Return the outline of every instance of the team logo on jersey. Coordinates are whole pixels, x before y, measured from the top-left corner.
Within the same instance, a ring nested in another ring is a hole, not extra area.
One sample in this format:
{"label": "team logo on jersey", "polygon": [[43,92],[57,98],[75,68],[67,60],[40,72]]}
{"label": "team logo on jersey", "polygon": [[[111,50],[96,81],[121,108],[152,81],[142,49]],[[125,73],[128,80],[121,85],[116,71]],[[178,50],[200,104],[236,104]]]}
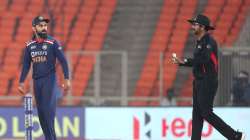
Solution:
{"label": "team logo on jersey", "polygon": [[209,48],[210,50],[211,46],[209,44],[206,46],[208,50]]}
{"label": "team logo on jersey", "polygon": [[197,48],[200,49],[202,48],[201,45],[198,45]]}
{"label": "team logo on jersey", "polygon": [[63,50],[62,49],[61,45],[60,47],[58,47],[59,50]]}
{"label": "team logo on jersey", "polygon": [[36,47],[34,44],[32,47],[31,45],[31,49],[35,49]]}
{"label": "team logo on jersey", "polygon": [[47,48],[47,45],[43,45],[42,48],[44,50],[48,49]]}

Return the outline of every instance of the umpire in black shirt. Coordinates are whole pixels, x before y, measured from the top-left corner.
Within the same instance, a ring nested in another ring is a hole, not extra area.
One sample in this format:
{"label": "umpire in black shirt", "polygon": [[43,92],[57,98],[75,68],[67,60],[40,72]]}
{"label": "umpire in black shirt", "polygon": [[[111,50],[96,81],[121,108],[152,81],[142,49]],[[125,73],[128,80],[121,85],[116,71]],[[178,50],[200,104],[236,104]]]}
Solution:
{"label": "umpire in black shirt", "polygon": [[220,132],[224,136],[230,140],[243,140],[245,136],[242,132],[235,131],[213,112],[213,103],[215,95],[217,90],[218,84],[218,65],[217,48],[217,44],[213,37],[207,31],[216,29],[212,25],[211,27],[209,18],[203,15],[199,15],[196,17],[187,21],[192,24],[192,29],[197,39],[193,55],[193,58],[185,58],[184,60],[180,60],[176,55],[173,55],[172,59],[174,63],[178,64],[181,66],[189,66],[193,68],[194,81],[193,82],[193,98],[192,131],[192,135],[191,140],[201,140],[201,134],[203,126],[203,121],[204,119]]}

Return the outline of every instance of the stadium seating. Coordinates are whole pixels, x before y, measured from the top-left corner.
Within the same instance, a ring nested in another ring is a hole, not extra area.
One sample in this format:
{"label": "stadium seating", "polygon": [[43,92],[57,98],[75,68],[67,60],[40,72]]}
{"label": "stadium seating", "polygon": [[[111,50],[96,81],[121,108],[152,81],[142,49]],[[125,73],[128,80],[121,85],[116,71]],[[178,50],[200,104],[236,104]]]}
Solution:
{"label": "stadium seating", "polygon": [[[165,91],[172,86],[177,70],[177,66],[172,64],[169,60],[172,52],[176,52],[180,56],[181,56],[188,33],[189,27],[184,21],[191,17],[193,15],[197,1],[165,0],[161,14],[156,29],[154,37],[153,37],[150,49],[144,65],[140,79],[138,81],[137,86],[135,90],[135,96],[155,96],[155,97],[159,96],[159,81],[160,59],[164,58],[163,59],[163,94],[165,94],[164,90]],[[160,105],[156,102],[152,102],[148,104],[155,105]],[[140,103],[140,105],[148,105],[145,101],[144,103]],[[161,58],[161,52],[164,52],[162,56],[165,56]],[[131,103],[131,105],[139,105],[135,103]],[[155,87],[156,89],[152,88]]]}
{"label": "stadium seating", "polygon": [[[85,44],[83,44],[83,48],[85,52],[93,52],[98,53],[101,49],[105,34],[107,31],[110,19],[111,19],[113,11],[115,7],[116,2],[114,0],[110,1],[106,0],[104,0],[96,7],[98,8],[95,17],[95,19],[90,28],[89,35]],[[77,80],[73,80],[73,94],[76,96],[83,96],[88,83],[89,78],[94,66],[95,60],[94,56],[89,56],[89,54],[84,55],[79,57],[79,61],[75,70],[74,71],[73,76],[74,78],[78,77],[78,79]],[[80,83],[82,84],[77,84]]]}
{"label": "stadium seating", "polygon": [[[161,14],[159,18],[158,24],[150,46],[146,60],[141,73],[140,79],[138,80],[134,95],[137,96],[150,96],[150,92],[151,92],[154,85],[154,82],[157,81],[157,75],[159,71],[159,66],[160,66],[159,62],[161,58],[161,51],[162,53],[166,49],[166,45],[169,41],[172,30],[174,25],[174,21],[177,14],[178,8],[178,6],[180,2],[179,0],[175,1],[169,1],[165,0],[163,5]],[[147,105],[147,102],[140,102],[139,104],[135,102],[131,102],[130,105],[140,105],[144,106]],[[168,7],[172,7],[170,8],[168,10]]]}

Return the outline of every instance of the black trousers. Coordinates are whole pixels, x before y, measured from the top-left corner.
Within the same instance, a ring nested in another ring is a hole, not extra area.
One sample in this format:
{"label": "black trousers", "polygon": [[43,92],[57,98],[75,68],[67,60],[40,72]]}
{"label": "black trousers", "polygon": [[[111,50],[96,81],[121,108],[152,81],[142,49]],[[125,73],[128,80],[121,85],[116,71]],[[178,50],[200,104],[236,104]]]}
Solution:
{"label": "black trousers", "polygon": [[205,120],[209,123],[222,134],[222,135],[230,140],[233,140],[233,138],[236,132],[219,117],[214,113],[213,112],[213,103],[214,99],[218,86],[218,82],[217,78],[211,77],[206,77],[206,78],[199,80],[197,80],[197,79],[193,81],[193,103],[192,124],[192,135],[191,140],[201,140],[201,136],[203,125],[203,121]]}

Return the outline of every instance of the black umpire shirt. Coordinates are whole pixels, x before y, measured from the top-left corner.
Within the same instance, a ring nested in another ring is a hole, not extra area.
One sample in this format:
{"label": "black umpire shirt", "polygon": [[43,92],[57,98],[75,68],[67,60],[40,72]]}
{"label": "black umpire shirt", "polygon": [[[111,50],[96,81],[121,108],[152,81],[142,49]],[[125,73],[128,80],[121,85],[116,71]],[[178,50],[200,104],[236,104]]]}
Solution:
{"label": "black umpire shirt", "polygon": [[188,66],[193,67],[193,74],[195,79],[202,79],[206,77],[207,76],[212,76],[216,78],[217,78],[218,72],[218,67],[217,44],[216,42],[211,35],[207,33],[199,40],[197,40],[193,55],[193,58],[185,58],[184,60],[184,64],[180,64],[180,66]]}

